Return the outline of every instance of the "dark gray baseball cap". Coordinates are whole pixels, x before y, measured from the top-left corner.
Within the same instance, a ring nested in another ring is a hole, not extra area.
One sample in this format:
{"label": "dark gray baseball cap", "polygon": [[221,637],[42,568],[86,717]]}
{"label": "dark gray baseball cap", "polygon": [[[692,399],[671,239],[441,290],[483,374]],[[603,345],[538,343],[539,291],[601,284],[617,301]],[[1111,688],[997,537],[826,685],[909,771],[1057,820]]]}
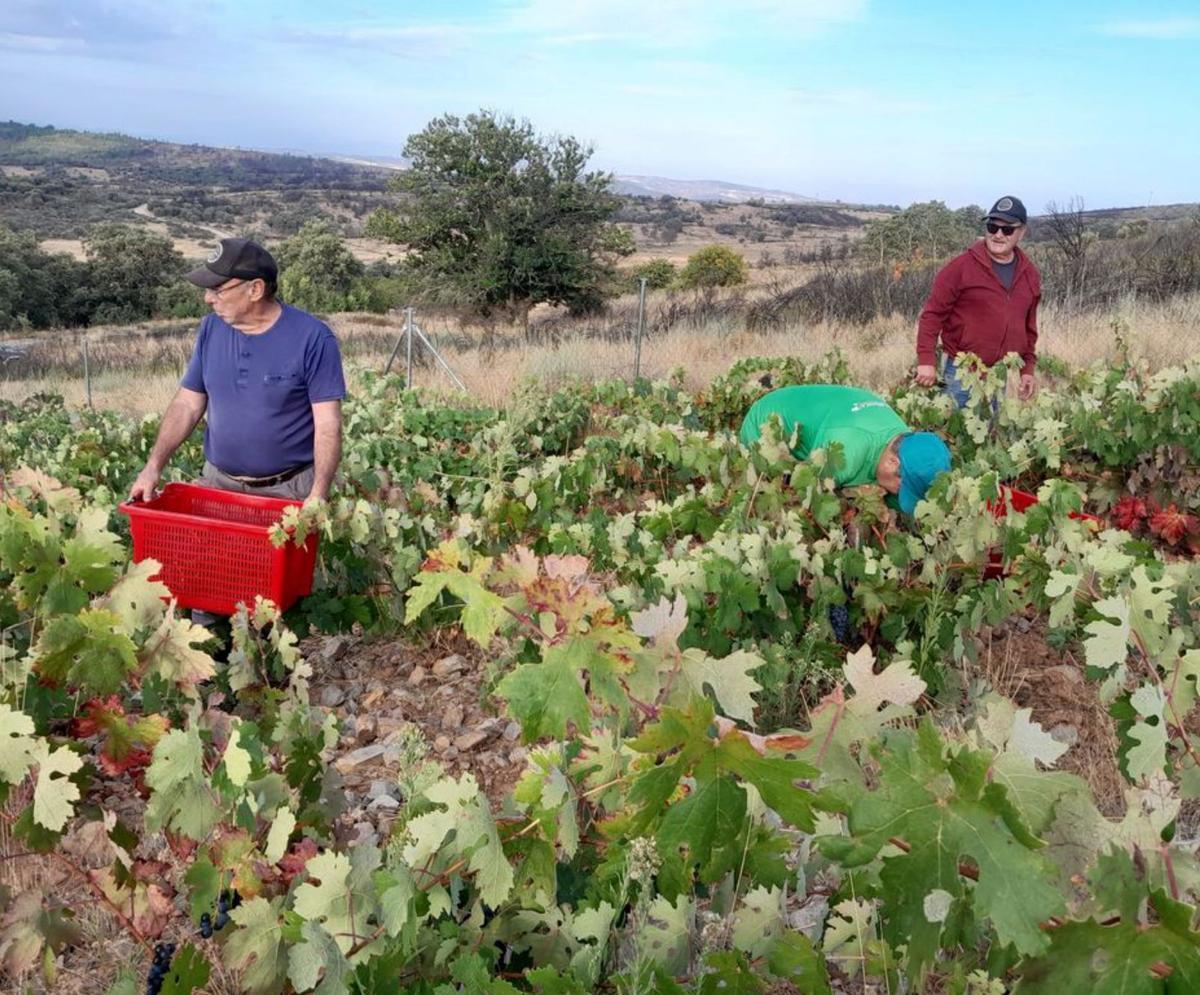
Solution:
{"label": "dark gray baseball cap", "polygon": [[998,199],[983,220],[999,220],[1010,223],[1023,225],[1027,223],[1027,214],[1025,206],[1020,199],[1010,195],[1006,195]]}
{"label": "dark gray baseball cap", "polygon": [[231,279],[255,280],[262,279],[270,283],[277,282],[278,268],[274,259],[266,249],[254,242],[243,238],[224,238],[210,255],[203,266],[186,274],[184,279],[207,290],[217,287]]}

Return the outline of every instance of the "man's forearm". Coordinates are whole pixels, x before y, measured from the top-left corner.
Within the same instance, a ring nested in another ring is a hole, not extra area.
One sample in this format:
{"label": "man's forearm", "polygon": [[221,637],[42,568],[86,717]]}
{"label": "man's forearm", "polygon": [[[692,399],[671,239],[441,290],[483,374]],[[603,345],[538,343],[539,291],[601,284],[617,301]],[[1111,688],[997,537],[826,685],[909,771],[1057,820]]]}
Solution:
{"label": "man's forearm", "polygon": [[319,426],[315,434],[314,443],[314,478],[310,496],[326,500],[341,457],[341,429],[340,420],[330,425]]}
{"label": "man's forearm", "polygon": [[169,405],[165,413],[155,442],[146,465],[156,473],[161,473],[173,454],[190,435],[203,415],[204,409],[195,410],[187,405],[176,400]]}

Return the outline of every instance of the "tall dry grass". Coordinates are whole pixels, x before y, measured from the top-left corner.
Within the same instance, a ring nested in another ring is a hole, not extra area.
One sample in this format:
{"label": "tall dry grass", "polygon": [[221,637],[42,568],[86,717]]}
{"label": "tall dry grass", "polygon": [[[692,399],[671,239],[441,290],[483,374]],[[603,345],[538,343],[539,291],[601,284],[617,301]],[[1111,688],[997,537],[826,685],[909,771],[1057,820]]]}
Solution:
{"label": "tall dry grass", "polygon": [[[649,332],[642,343],[641,375],[663,378],[679,367],[690,385],[699,388],[746,356],[793,356],[814,360],[837,346],[862,384],[885,389],[906,377],[914,364],[915,323],[897,315],[861,325],[793,322],[771,331],[751,331],[736,310],[717,307],[681,317],[671,328]],[[632,376],[634,363],[633,323],[608,322],[604,327],[554,323],[540,341],[526,341],[518,330],[501,330],[488,348],[486,331],[448,316],[432,316],[420,322],[476,401],[503,407],[518,384],[531,378],[553,388],[573,381]],[[1200,295],[1183,295],[1159,304],[1128,298],[1109,311],[1077,313],[1052,305],[1042,307],[1039,351],[1077,368],[1116,358],[1118,330],[1128,343],[1132,357],[1156,369],[1196,356],[1200,326]],[[161,411],[172,396],[190,351],[193,329],[177,323],[136,329],[102,329],[89,331],[93,404],[135,415]],[[35,372],[22,374],[20,361],[0,365],[0,399],[18,400],[40,391],[60,392],[74,406],[85,402],[79,333],[53,332],[25,337],[38,341]],[[403,327],[402,315],[331,315],[352,377],[360,370],[382,370]],[[449,378],[418,347],[415,383],[447,394],[456,392]],[[392,370],[404,371],[403,349]]]}

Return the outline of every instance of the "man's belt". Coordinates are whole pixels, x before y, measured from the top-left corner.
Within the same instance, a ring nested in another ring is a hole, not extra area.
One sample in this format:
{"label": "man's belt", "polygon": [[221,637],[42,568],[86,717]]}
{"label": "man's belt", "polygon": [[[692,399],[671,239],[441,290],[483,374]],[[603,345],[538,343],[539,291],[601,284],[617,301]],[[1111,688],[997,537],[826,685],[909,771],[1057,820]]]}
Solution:
{"label": "man's belt", "polygon": [[312,463],[298,465],[270,476],[262,477],[241,476],[222,471],[226,476],[250,487],[266,487],[285,482],[293,478],[312,467]]}

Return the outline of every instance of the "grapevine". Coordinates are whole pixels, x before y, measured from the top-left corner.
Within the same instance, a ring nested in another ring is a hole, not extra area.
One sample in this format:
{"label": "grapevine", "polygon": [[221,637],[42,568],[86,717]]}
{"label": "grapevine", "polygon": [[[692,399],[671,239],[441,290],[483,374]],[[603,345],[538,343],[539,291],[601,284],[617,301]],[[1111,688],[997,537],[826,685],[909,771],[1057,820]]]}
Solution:
{"label": "grapevine", "polygon": [[[999,380],[963,367],[973,402],[961,413],[936,396],[900,387],[892,400],[912,424],[947,431],[960,459],[905,527],[872,491],[835,493],[836,448],[798,465],[773,433],[748,450],[732,435],[739,413],[770,383],[846,379],[837,355],[812,366],[780,360],[743,361],[698,396],[674,381],[523,391],[506,412],[445,404],[378,377],[348,406],[344,478],[329,505],[287,511],[274,541],[323,536],[315,593],[285,616],[261,599],[235,614],[227,662],[211,658],[206,635],[178,613],[150,563],[132,564],[117,502],[153,438],[155,423],[70,411],[49,397],[0,407],[0,787],[17,860],[51,859],[140,950],[126,970],[151,992],[195,992],[218,966],[243,992],[364,992],[444,985],[473,991],[762,990],[785,980],[804,991],[834,992],[855,974],[889,985],[971,992],[1113,990],[1180,992],[1200,987],[1200,861],[1182,829],[1200,786],[1200,740],[1192,730],[1200,667],[1196,493],[1129,493],[1151,480],[1144,453],[1171,453],[1173,481],[1200,467],[1200,368],[1082,370],[1028,404],[999,403]],[[300,653],[300,633],[350,629],[420,641],[436,630],[461,632],[498,664],[493,699],[529,749],[526,770],[502,807],[493,809],[474,774],[413,777],[389,838],[348,846],[337,832],[336,720],[309,699],[314,665]],[[1029,612],[1085,663],[1097,697],[1115,716],[1125,815],[1106,817],[1087,783],[1060,765],[1066,746],[1015,703],[971,679],[981,629]],[[71,908],[48,886],[0,894],[0,971],[19,980],[40,969],[45,983],[81,937]],[[1037,492],[1039,504],[1001,518],[987,510],[1007,485]],[[118,816],[102,800],[121,791],[137,803]],[[189,442],[174,472],[193,473],[199,451]],[[1069,516],[1079,509],[1110,518],[1098,527]]]}

